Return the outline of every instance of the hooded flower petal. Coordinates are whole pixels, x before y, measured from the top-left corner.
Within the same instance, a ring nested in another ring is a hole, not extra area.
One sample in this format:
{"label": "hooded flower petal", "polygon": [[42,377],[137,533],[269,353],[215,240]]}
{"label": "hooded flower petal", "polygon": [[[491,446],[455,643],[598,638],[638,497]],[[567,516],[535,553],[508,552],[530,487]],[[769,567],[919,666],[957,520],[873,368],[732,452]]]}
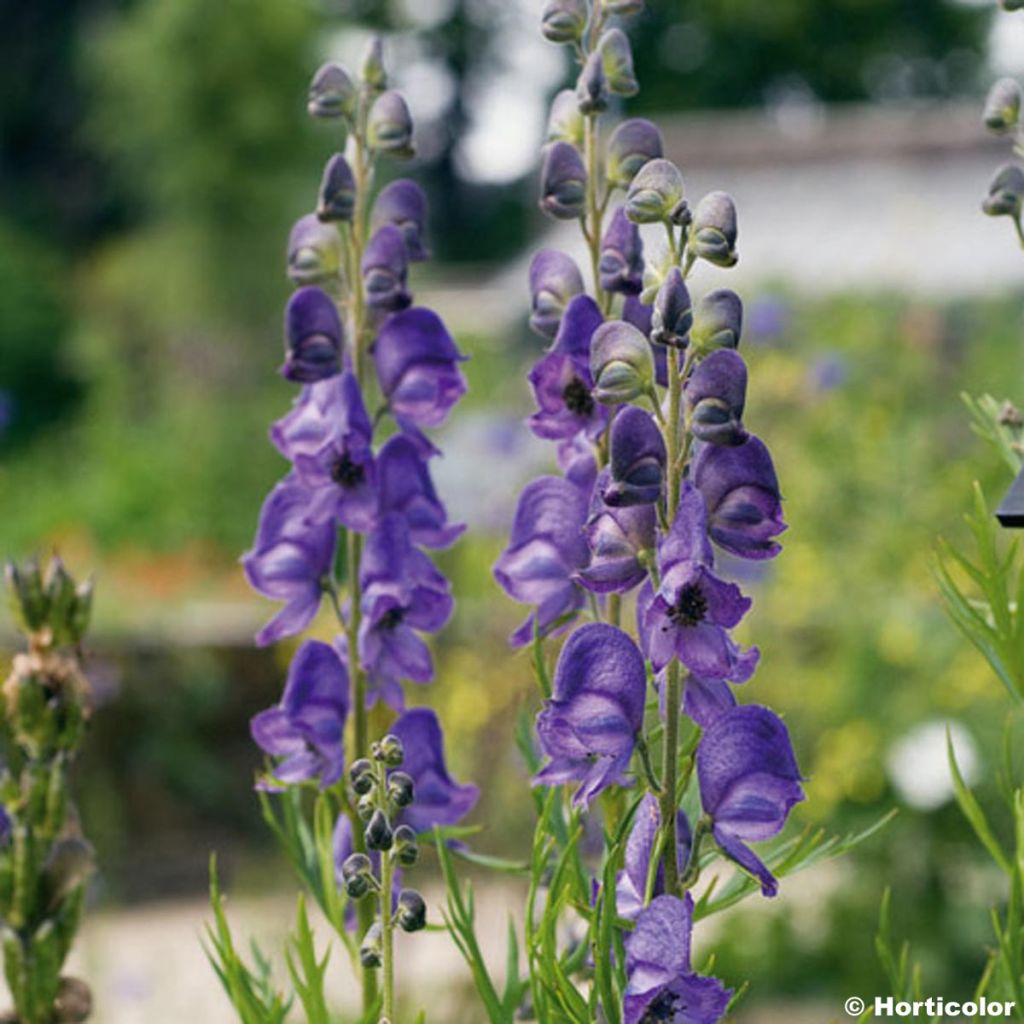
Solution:
{"label": "hooded flower petal", "polygon": [[297,286],[310,286],[320,284],[328,284],[337,280],[341,263],[341,251],[340,236],[333,224],[321,222],[316,214],[307,214],[294,223],[289,237],[287,256],[287,271],[289,279]]}
{"label": "hooded flower petal", "polygon": [[610,429],[610,480],[604,491],[604,501],[611,507],[652,504],[658,501],[661,495],[667,454],[662,433],[651,416],[637,406],[625,406],[615,418]]}
{"label": "hooded flower petal", "polygon": [[720,349],[713,352],[699,363],[686,385],[685,393],[687,412],[694,436],[709,444],[733,446],[741,444],[748,436],[742,423],[747,383],[746,364],[736,351],[731,349]]}
{"label": "hooded flower petal", "polygon": [[536,253],[530,264],[529,277],[532,307],[530,318],[530,327],[543,337],[554,338],[558,330],[565,308],[571,300],[585,291],[584,283],[576,262],[566,254],[554,249],[542,249]]}
{"label": "hooded flower petal", "polygon": [[312,383],[337,374],[340,370],[343,341],[343,329],[335,302],[318,287],[310,286],[298,289],[290,298],[285,313],[285,361],[279,372],[287,379],[302,383]]}
{"label": "hooded flower petal", "polygon": [[541,174],[541,194],[540,207],[547,215],[556,219],[574,220],[583,214],[587,175],[580,153],[570,143],[560,141],[552,144],[547,148]]}
{"label": "hooded flower petal", "polygon": [[428,259],[431,254],[425,243],[427,216],[427,200],[422,188],[414,181],[407,179],[398,179],[385,186],[374,201],[371,217],[371,229],[375,231],[385,225],[393,225],[400,231],[409,261],[416,262]]}
{"label": "hooded flower petal", "polygon": [[620,188],[627,189],[638,171],[648,162],[663,157],[663,144],[660,132],[652,122],[639,118],[622,121],[613,132],[609,140],[607,154],[607,169],[608,179],[611,184]]}
{"label": "hooded flower petal", "polygon": [[643,245],[638,227],[626,217],[624,210],[621,206],[616,209],[601,242],[599,272],[601,288],[606,291],[630,295],[638,295],[642,289],[644,263],[643,258]]}
{"label": "hooded flower petal", "polygon": [[406,287],[408,264],[407,250],[402,233],[394,224],[385,223],[374,232],[363,255],[361,268],[367,303],[374,309],[392,311],[404,309],[410,305],[412,297]]}
{"label": "hooded flower petal", "polygon": [[652,554],[655,542],[656,512],[653,504],[621,508],[609,507],[601,495],[608,492],[609,473],[606,468],[599,478],[592,497],[589,518],[584,531],[591,554],[590,564],[577,575],[580,581],[587,589],[600,593],[623,593],[636,587],[647,577],[648,569],[643,560]]}

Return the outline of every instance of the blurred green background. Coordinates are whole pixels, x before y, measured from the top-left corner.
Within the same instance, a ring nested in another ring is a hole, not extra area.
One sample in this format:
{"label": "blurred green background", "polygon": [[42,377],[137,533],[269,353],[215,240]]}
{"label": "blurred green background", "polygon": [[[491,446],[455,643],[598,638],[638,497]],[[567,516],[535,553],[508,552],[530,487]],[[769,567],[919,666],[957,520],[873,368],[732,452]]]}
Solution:
{"label": "blurred green background", "polygon": [[[247,790],[258,759],[247,737],[247,718],[276,699],[289,651],[256,652],[248,638],[270,608],[248,593],[236,559],[249,544],[262,497],[284,468],[265,435],[293,393],[277,376],[280,312],[289,290],[282,251],[291,221],[311,207],[332,134],[303,115],[306,81],[324,56],[357,52],[367,27],[387,31],[393,61],[420,91],[418,176],[430,187],[435,264],[416,271],[414,288],[446,295],[472,387],[446,435],[449,512],[473,528],[439,563],[454,583],[459,613],[437,642],[438,681],[427,693],[450,728],[455,772],[482,785],[483,849],[520,853],[532,808],[510,734],[514,713],[537,702],[527,663],[503,642],[520,615],[489,579],[518,486],[539,466],[522,421],[530,406],[524,373],[541,348],[525,327],[525,275],[508,284],[509,322],[474,310],[474,284],[523,258],[542,232],[530,159],[544,100],[563,75],[550,52],[529,87],[515,85],[540,5],[483,0],[407,0],[395,3],[271,0],[3,0],[0,40],[0,553],[61,552],[77,573],[95,569],[99,587],[91,670],[100,705],[77,783],[84,822],[101,853],[97,905],[111,914],[130,903],[201,896],[209,849],[218,848],[240,897],[258,882],[288,887]],[[771,264],[744,290],[749,324],[744,346],[752,378],[747,423],[773,447],[791,523],[783,556],[743,580],[757,599],[743,636],[762,645],[763,665],[744,695],[785,713],[810,785],[798,819],[845,832],[901,806],[897,821],[842,863],[783,887],[783,900],[728,916],[713,940],[723,977],[753,980],[757,1006],[780,999],[838,1007],[840,995],[883,991],[871,944],[882,887],[894,886],[896,930],[911,939],[936,992],[963,994],[980,970],[997,882],[950,801],[929,723],[957,721],[970,737],[982,804],[993,800],[989,755],[999,744],[1009,701],[944,617],[929,566],[938,534],[960,540],[972,480],[980,479],[993,502],[1009,482],[995,454],[969,432],[960,390],[1024,398],[1023,288],[925,296],[885,287],[827,294]],[[977,100],[993,70],[993,13],[985,6],[907,0],[653,1],[632,30],[643,92],[629,110],[670,113],[852,102],[933,110]],[[535,107],[521,111],[526,157],[494,151],[485,116],[519,87]],[[481,466],[508,459],[473,510],[459,508]]]}

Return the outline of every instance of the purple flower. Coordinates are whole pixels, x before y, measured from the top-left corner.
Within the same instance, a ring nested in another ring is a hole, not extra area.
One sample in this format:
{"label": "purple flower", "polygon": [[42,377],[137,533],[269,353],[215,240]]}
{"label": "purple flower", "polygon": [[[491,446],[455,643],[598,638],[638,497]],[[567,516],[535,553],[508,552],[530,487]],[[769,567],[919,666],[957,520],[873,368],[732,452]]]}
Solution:
{"label": "purple flower", "polygon": [[449,547],[465,530],[465,524],[450,524],[447,519],[447,512],[437,495],[426,463],[416,443],[406,435],[400,433],[393,436],[381,449],[377,457],[376,471],[381,513],[396,512],[404,518],[408,526],[412,543],[434,548]]}
{"label": "purple flower", "polygon": [[590,366],[590,339],[604,320],[596,304],[588,295],[577,295],[567,306],[553,346],[531,370],[529,378],[539,409],[530,417],[530,426],[536,435],[547,440],[566,440],[583,431],[592,439],[600,435],[607,421],[607,410],[596,401],[592,394],[593,382]]}
{"label": "purple flower", "polygon": [[371,218],[371,229],[375,231],[386,224],[394,225],[401,232],[409,262],[417,262],[429,259],[430,253],[424,241],[427,217],[427,200],[420,186],[410,179],[398,179],[385,186],[378,195],[374,203]]}
{"label": "purple flower", "polygon": [[570,439],[560,442],[556,451],[557,462],[566,479],[579,488],[585,493],[589,494],[597,477],[597,454],[594,446],[582,431]]}
{"label": "purple flower", "polygon": [[571,257],[557,250],[543,249],[535,254],[530,265],[529,274],[532,308],[529,322],[532,330],[545,337],[554,338],[567,305],[573,298],[585,291],[584,283],[577,265]]}
{"label": "purple flower", "polygon": [[337,374],[340,369],[344,330],[334,301],[320,288],[311,286],[298,289],[291,297],[285,310],[285,361],[279,373],[287,379],[302,383],[316,382]]}
{"label": "purple flower", "polygon": [[405,753],[402,769],[413,779],[415,790],[414,802],[402,812],[400,820],[419,832],[429,831],[434,825],[454,825],[461,821],[474,807],[479,796],[479,789],[471,784],[458,784],[450,776],[445,764],[443,732],[436,714],[428,708],[414,708],[403,713],[388,731],[402,741]]}
{"label": "purple flower", "polygon": [[732,994],[716,979],[695,974],[690,966],[693,905],[689,893],[682,900],[670,895],[659,896],[637,916],[635,929],[626,941],[626,967],[628,982],[624,993],[623,1024],[717,1024],[724,1015]]}
{"label": "purple flower", "polygon": [[643,267],[643,246],[638,227],[625,216],[624,209],[620,206],[616,210],[601,242],[599,273],[601,288],[606,291],[630,295],[638,295],[642,289]]}
{"label": "purple flower", "polygon": [[558,141],[547,147],[541,174],[541,193],[540,208],[552,218],[573,220],[583,215],[587,176],[581,155],[570,143]]}
{"label": "purple flower", "polygon": [[637,605],[639,632],[655,672],[659,673],[676,656],[693,675],[704,678],[744,681],[753,674],[759,655],[757,647],[742,651],[730,637],[728,630],[737,625],[751,604],[735,584],[725,582],[713,573],[711,547],[706,532],[707,520],[703,498],[688,481],[683,487],[675,520],[669,532],[659,543],[658,562],[661,583],[657,592],[648,584],[641,590]]}
{"label": "purple flower", "polygon": [[700,440],[714,445],[737,446],[748,437],[742,423],[747,383],[747,369],[742,357],[733,349],[717,349],[700,362],[687,383],[685,391],[687,411],[694,436]]}
{"label": "purple flower", "polygon": [[320,284],[336,284],[341,262],[341,246],[339,233],[333,224],[321,222],[317,215],[310,213],[295,222],[288,239],[287,270],[289,279],[297,286],[310,286]]}
{"label": "purple flower", "polygon": [[392,311],[406,309],[413,299],[406,287],[408,258],[402,232],[392,224],[385,224],[376,230],[370,239],[362,258],[361,269],[368,305],[374,309]]}
{"label": "purple flower", "polygon": [[623,593],[639,585],[647,577],[648,569],[642,558],[652,554],[655,542],[656,512],[653,505],[639,505],[631,507],[610,508],[602,497],[602,491],[607,495],[609,475],[607,468],[598,479],[591,501],[590,516],[585,528],[585,534],[592,556],[589,565],[578,573],[577,577],[585,588],[598,593]]}
{"label": "purple flower", "polygon": [[309,490],[301,484],[293,473],[275,486],[262,506],[254,547],[243,556],[242,562],[248,579],[253,588],[265,597],[284,602],[284,607],[256,636],[257,645],[263,646],[304,631],[317,614],[322,596],[322,580],[332,567],[337,532],[331,522],[312,525],[305,519],[311,496]]}
{"label": "purple flower", "polygon": [[692,675],[686,680],[683,704],[683,710],[691,719],[703,728],[708,727],[716,718],[736,707],[736,700],[729,683],[720,679],[703,679]]}
{"label": "purple flower", "polygon": [[[626,296],[623,304],[622,319],[636,327],[645,337],[652,338],[654,305],[643,304],[637,296]],[[657,384],[664,388],[668,388],[668,367],[667,352],[665,346],[650,341],[655,367],[655,379]]]}
{"label": "purple flower", "polygon": [[450,409],[466,391],[466,382],[457,364],[465,359],[439,317],[426,308],[412,308],[389,317],[381,329],[373,351],[381,390],[392,413],[404,427],[406,423],[421,427],[435,427],[443,423]]}
{"label": "purple flower", "polygon": [[663,145],[659,129],[651,122],[644,119],[630,119],[620,123],[610,137],[607,150],[607,174],[610,184],[627,190],[635,174],[649,161],[663,156]]}
{"label": "purple flower", "polygon": [[[272,436],[280,449],[292,457],[298,477],[312,493],[306,517],[312,522],[335,521],[360,532],[369,531],[376,519],[378,502],[375,487],[376,472],[371,448],[372,426],[366,411],[358,383],[351,372],[347,372],[328,388],[312,389],[294,411],[273,427]],[[316,439],[322,430],[324,435],[320,444]]]}
{"label": "purple flower", "polygon": [[349,682],[347,670],[334,648],[317,640],[306,640],[299,648],[292,660],[281,703],[254,716],[251,721],[251,732],[254,740],[270,756],[281,759],[274,766],[272,780],[263,784],[264,788],[277,789],[289,784],[319,778],[321,788],[328,788],[341,778],[344,770],[344,727],[349,708]]}
{"label": "purple flower", "polygon": [[401,516],[393,513],[384,516],[367,538],[359,569],[360,584],[362,589],[361,618],[358,641],[360,662],[369,675],[372,686],[367,702],[372,705],[378,696],[398,711],[405,705],[400,683],[403,678],[418,683],[430,682],[435,672],[429,650],[416,631],[435,633],[443,627],[452,613],[453,603],[448,582],[426,555],[412,545],[408,526]]}
{"label": "purple flower", "polygon": [[541,747],[549,761],[534,778],[535,785],[555,785],[573,782],[581,783],[572,800],[575,806],[585,805],[606,786],[623,783],[643,720],[646,686],[646,674],[642,655],[631,638],[622,630],[604,623],[590,623],[573,632],[563,648],[556,667],[552,696],[538,716],[537,729]]}
{"label": "purple flower", "polygon": [[[659,803],[653,794],[647,793],[637,808],[624,853],[624,868],[618,875],[616,887],[616,906],[619,917],[634,921],[645,905],[649,883],[652,898],[664,893],[664,869],[660,858],[656,858],[656,843],[661,822]],[[677,814],[677,861],[680,872],[684,871],[689,859],[691,844],[691,831],[686,814],[681,811]],[[654,879],[649,878],[653,870]]]}
{"label": "purple flower", "polygon": [[535,627],[542,636],[584,604],[584,593],[574,581],[574,574],[588,562],[587,544],[582,533],[587,514],[587,496],[569,481],[554,476],[546,476],[529,483],[520,496],[515,515],[509,545],[495,564],[494,575],[500,586],[516,601],[535,606],[527,620],[509,637],[513,646],[521,646],[532,640]]}
{"label": "purple flower", "polygon": [[738,707],[714,719],[705,730],[697,750],[696,763],[702,806],[713,821],[713,836],[726,855],[759,880],[765,896],[774,896],[778,889],[777,881],[745,842],[769,839],[780,832],[792,807],[804,799],[801,777],[785,724],[766,707],[748,705]]}
{"label": "purple flower", "polygon": [[625,406],[616,416],[610,429],[610,482],[603,492],[604,501],[611,507],[652,504],[658,501],[661,495],[667,454],[662,433],[650,415],[636,406]]}
{"label": "purple flower", "polygon": [[351,167],[343,154],[337,153],[330,158],[325,167],[318,196],[316,215],[321,222],[339,221],[344,222],[351,221],[354,211],[356,195],[356,183]]}
{"label": "purple flower", "polygon": [[698,453],[693,466],[693,481],[703,496],[708,510],[709,528],[712,539],[725,550],[740,557],[759,560],[775,557],[782,547],[774,538],[785,530],[778,482],[771,457],[765,445],[755,435],[749,435],[745,442],[735,447],[707,445]]}

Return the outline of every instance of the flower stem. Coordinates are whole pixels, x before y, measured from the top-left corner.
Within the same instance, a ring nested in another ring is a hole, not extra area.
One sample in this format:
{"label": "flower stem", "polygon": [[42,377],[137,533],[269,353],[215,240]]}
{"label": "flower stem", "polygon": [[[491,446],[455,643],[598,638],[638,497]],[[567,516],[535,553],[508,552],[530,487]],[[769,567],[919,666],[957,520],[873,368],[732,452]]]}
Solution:
{"label": "flower stem", "polygon": [[[391,850],[381,851],[381,886],[379,896],[379,909],[382,932],[382,1018],[387,1020],[390,1024],[395,1024],[395,974],[394,951],[394,915],[392,911],[392,897],[395,868]],[[382,762],[378,768],[380,784],[381,803],[386,805],[387,779],[387,768]],[[372,901],[365,901],[368,905],[372,905]]]}
{"label": "flower stem", "polygon": [[602,211],[598,196],[598,163],[599,131],[597,114],[590,114],[585,117],[584,130],[584,155],[587,173],[586,192],[586,212],[584,232],[588,244],[594,287],[594,294],[599,306],[606,312],[608,297],[601,288],[599,267],[602,232]]}

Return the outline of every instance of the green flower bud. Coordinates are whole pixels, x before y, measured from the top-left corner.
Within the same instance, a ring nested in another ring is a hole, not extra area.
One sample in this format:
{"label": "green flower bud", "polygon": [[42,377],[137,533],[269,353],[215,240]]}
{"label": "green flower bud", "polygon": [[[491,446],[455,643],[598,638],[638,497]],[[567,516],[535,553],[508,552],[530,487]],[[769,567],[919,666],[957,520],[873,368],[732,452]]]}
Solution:
{"label": "green flower bud", "polygon": [[376,800],[375,796],[371,791],[359,797],[356,807],[357,813],[361,821],[368,822],[376,811]]}
{"label": "green flower bud", "polygon": [[396,806],[401,808],[411,805],[414,800],[414,781],[406,772],[395,771],[390,774],[388,781],[388,797]]}
{"label": "green flower bud", "polygon": [[552,42],[561,44],[577,42],[581,38],[587,22],[587,5],[585,0],[550,0],[543,9],[541,31],[545,38]]}
{"label": "green flower bud", "polygon": [[731,195],[721,191],[713,191],[702,198],[695,209],[689,231],[688,252],[693,255],[721,267],[729,268],[735,265],[738,259],[735,247],[737,236],[737,223],[735,206]]}
{"label": "green flower bud", "polygon": [[998,170],[990,185],[988,194],[982,204],[983,211],[990,216],[1007,215],[1019,219],[1021,215],[1022,203],[1024,196],[1024,171],[1016,164],[1006,164]]}
{"label": "green flower bud", "polygon": [[378,95],[371,108],[368,119],[367,134],[370,147],[376,151],[400,159],[412,158],[416,153],[412,140],[413,128],[412,119],[405,100],[397,91],[389,90]]}
{"label": "green flower bud", "polygon": [[62,975],[59,982],[54,1004],[54,1016],[55,1024],[80,1024],[88,1019],[92,1013],[93,1005],[90,987],[80,979]]}
{"label": "green flower bud", "polygon": [[315,214],[307,214],[296,221],[289,238],[287,258],[287,271],[289,279],[297,286],[325,283],[337,279],[341,264],[341,246],[338,231],[333,225],[322,223]]}
{"label": "green flower bud", "polygon": [[28,632],[35,632],[47,624],[50,610],[50,597],[44,585],[38,560],[34,558],[27,561],[21,569],[12,562],[6,564],[5,573],[15,617]]}
{"label": "green flower bud", "polygon": [[419,859],[419,850],[417,836],[414,830],[408,825],[403,824],[397,827],[394,832],[394,848],[396,859],[401,866],[407,868],[413,867]]}
{"label": "green flower bud", "polygon": [[364,936],[359,949],[359,959],[362,966],[369,969],[381,967],[383,952],[382,926],[378,920],[370,926]]}
{"label": "green flower bud", "polygon": [[396,919],[400,927],[408,933],[419,931],[426,927],[426,905],[421,895],[413,889],[402,889],[399,895],[396,913]]}
{"label": "green flower bud", "polygon": [[579,110],[583,115],[596,114],[607,109],[609,97],[609,85],[600,51],[594,51],[588,58],[578,78],[576,88],[576,99]]}
{"label": "green flower bud", "polygon": [[373,812],[370,818],[365,831],[366,848],[375,851],[385,851],[390,850],[393,844],[393,834],[389,820],[382,810],[378,809]]}
{"label": "green flower bud", "polygon": [[376,35],[370,39],[364,52],[360,73],[361,80],[369,93],[374,94],[382,92],[387,88],[387,77],[383,60],[383,39]]}
{"label": "green flower bud", "polygon": [[631,182],[627,193],[625,205],[626,214],[633,223],[655,223],[667,221],[677,223],[686,208],[683,179],[679,169],[667,159],[659,158],[650,161],[643,165]]}
{"label": "green flower bud", "polygon": [[606,159],[607,177],[609,184],[626,190],[635,176],[646,163],[663,156],[663,144],[660,132],[652,122],[640,118],[624,121],[617,126],[609,140]]}
{"label": "green flower bud", "polygon": [[1022,93],[1019,83],[1013,78],[1005,77],[996,81],[989,90],[986,100],[983,115],[984,122],[987,128],[997,134],[1005,134],[1010,132],[1017,126],[1020,113]]}
{"label": "green flower bud", "polygon": [[577,148],[582,147],[584,140],[584,119],[579,109],[575,91],[570,89],[566,89],[559,92],[553,100],[549,115],[546,138],[546,142],[566,142]]}
{"label": "green flower bud", "polygon": [[602,35],[597,48],[601,55],[603,67],[609,90],[613,93],[623,96],[634,96],[639,90],[639,84],[635,74],[631,46],[625,33],[620,28],[612,28]]}
{"label": "green flower bud", "polygon": [[618,404],[631,401],[651,391],[654,382],[655,370],[651,348],[645,336],[634,326],[624,321],[610,321],[599,326],[591,340],[590,366],[595,385],[592,396],[605,404]]}
{"label": "green flower bud", "polygon": [[404,760],[405,753],[401,740],[393,734],[386,734],[380,741],[372,745],[371,752],[376,760],[381,761],[389,767],[396,768],[401,766]]}
{"label": "green flower bud", "polygon": [[717,348],[737,348],[741,337],[743,311],[742,302],[736,293],[728,289],[719,289],[705,295],[698,303],[695,311],[693,326],[690,333],[691,342],[700,354],[705,354]]}
{"label": "green flower bud", "polygon": [[351,117],[355,111],[357,99],[357,90],[347,71],[337,63],[326,63],[320,67],[313,77],[308,93],[307,110],[312,117],[322,118]]}

